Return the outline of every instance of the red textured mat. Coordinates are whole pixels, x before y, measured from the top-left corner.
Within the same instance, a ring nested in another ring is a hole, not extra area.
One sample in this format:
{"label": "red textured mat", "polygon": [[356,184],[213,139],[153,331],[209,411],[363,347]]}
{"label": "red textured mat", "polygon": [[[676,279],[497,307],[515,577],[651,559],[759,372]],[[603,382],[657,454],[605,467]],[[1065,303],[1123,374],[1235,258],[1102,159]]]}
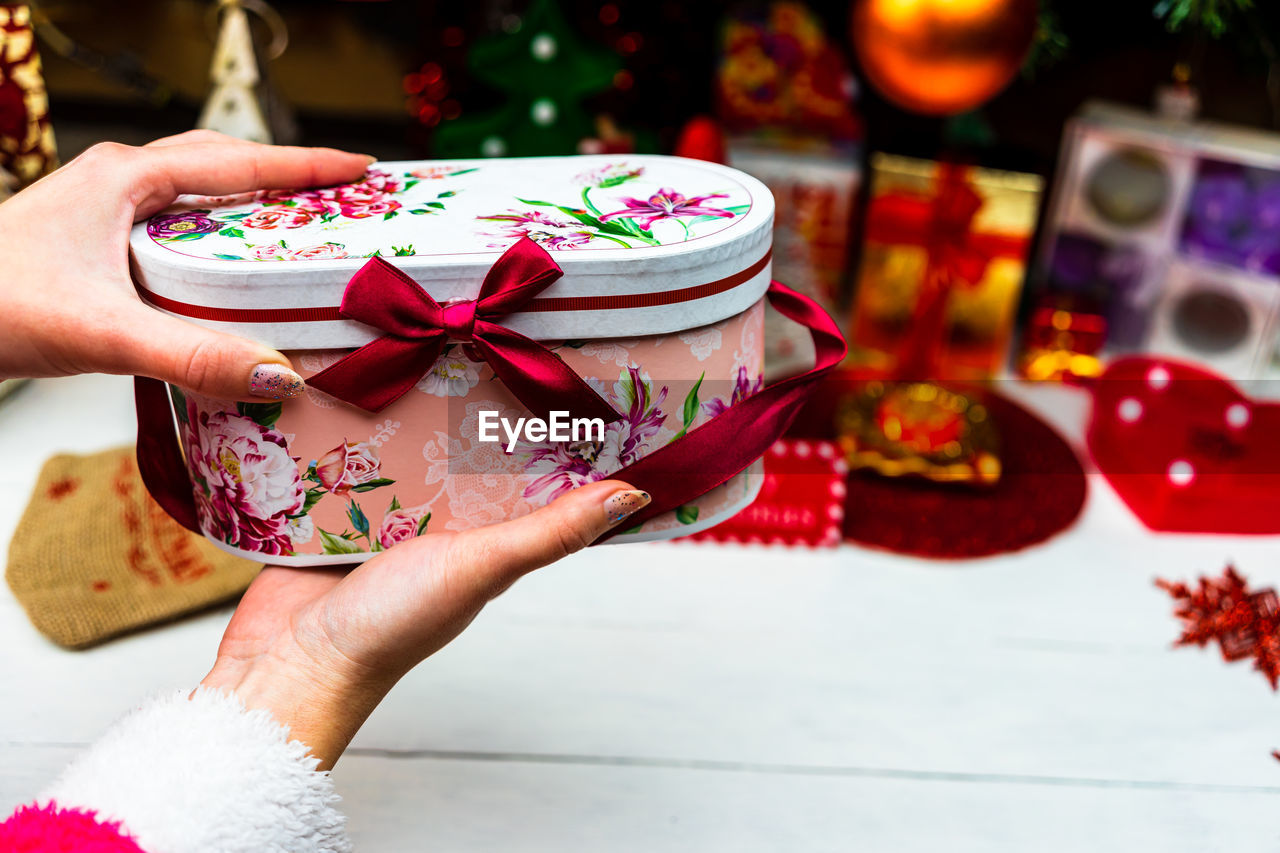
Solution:
{"label": "red textured mat", "polygon": [[988,392],[983,401],[1000,431],[1001,480],[993,487],[985,489],[938,485],[917,479],[888,479],[865,473],[851,475],[845,510],[844,538],[865,545],[932,558],[973,558],[1017,550],[1045,540],[1072,524],[1082,509],[1086,493],[1086,478],[1076,455],[1056,431],[1039,418],[1008,399]]}
{"label": "red textured mat", "polygon": [[[851,473],[845,508],[844,539],[864,545],[931,558],[948,559],[976,558],[1017,550],[1043,541],[1071,525],[1081,512],[1086,494],[1086,479],[1078,458],[1063,438],[1040,418],[1003,396],[984,391],[981,396],[999,430],[1003,474],[995,487],[981,488],[938,484],[915,478],[883,478],[871,473]],[[850,391],[850,379],[846,377],[832,381],[798,420],[791,434],[817,438],[831,438],[832,413],[838,400]]]}

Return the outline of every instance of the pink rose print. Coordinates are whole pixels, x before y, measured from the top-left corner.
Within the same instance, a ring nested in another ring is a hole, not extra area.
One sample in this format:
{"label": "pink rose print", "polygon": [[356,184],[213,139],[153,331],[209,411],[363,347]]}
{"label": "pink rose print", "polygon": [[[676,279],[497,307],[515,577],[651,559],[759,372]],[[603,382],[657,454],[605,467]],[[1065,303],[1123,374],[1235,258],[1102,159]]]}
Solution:
{"label": "pink rose print", "polygon": [[388,173],[380,170],[370,170],[362,181],[352,184],[309,191],[300,195],[351,204],[370,203],[403,190],[403,184]]}
{"label": "pink rose print", "polygon": [[360,206],[375,203],[385,198],[388,194],[367,183],[341,187],[335,190],[335,200],[341,204]]}
{"label": "pink rose print", "polygon": [[613,219],[626,218],[634,220],[642,230],[649,231],[654,222],[666,219],[707,215],[724,218],[732,218],[736,215],[730,211],[704,205],[707,200],[718,198],[727,198],[727,194],[719,193],[688,198],[670,188],[662,188],[646,201],[624,196],[622,200],[626,207],[621,210],[603,214],[598,218],[602,223]]}
{"label": "pink rose print", "polygon": [[340,215],[347,218],[364,218],[396,212],[402,205],[390,197],[405,190],[404,184],[388,173],[378,170],[370,170],[362,181],[352,184],[297,192],[275,191],[264,194],[264,206],[242,221],[246,227],[265,229],[278,227],[293,228],[307,224],[317,217],[327,220]]}
{"label": "pink rose print", "polygon": [[296,209],[309,211],[320,217],[332,216],[338,213],[339,205],[335,202],[313,197],[300,197],[295,200]]}
{"label": "pink rose print", "polygon": [[282,260],[287,258],[291,254],[291,250],[277,243],[253,247],[251,254],[256,260],[273,260],[277,259]]}
{"label": "pink rose print", "polygon": [[356,487],[379,479],[381,462],[375,449],[367,442],[351,443],[345,441],[318,459],[314,469],[322,487],[333,494],[342,495]]}
{"label": "pink rose print", "polygon": [[378,542],[384,549],[406,540],[411,539],[423,532],[431,516],[429,509],[426,505],[410,508],[397,508],[387,513],[384,517],[377,535]]}
{"label": "pink rose print", "polygon": [[[430,216],[446,211],[446,200],[455,197],[459,190],[443,189],[436,192],[434,198],[406,202],[406,197],[396,198],[423,181],[409,173],[391,173],[374,169],[357,183],[302,191],[276,190],[244,194],[226,200],[239,202],[239,209],[219,211],[215,218],[209,210],[191,210],[176,214],[160,214],[149,221],[148,230],[153,238],[166,244],[191,240],[212,234],[238,242],[235,246],[220,247],[211,256],[225,260],[316,260],[349,258],[345,238],[342,243],[325,242],[319,245],[305,245],[329,235],[332,229],[361,220],[390,219],[403,214]],[[356,237],[362,246],[355,256],[368,257],[378,254],[408,256],[416,254],[412,244],[380,246],[370,253],[361,236],[369,229],[360,229]],[[553,234],[546,237],[557,243],[583,242],[591,238],[587,235],[565,236]],[[450,169],[433,178],[475,172],[476,168]],[[278,240],[278,232],[297,231],[289,240]],[[280,243],[269,246],[257,245],[264,239]],[[305,244],[297,249],[289,244]]]}
{"label": "pink rose print", "polygon": [[385,171],[375,169],[369,171],[363,181],[352,186],[359,188],[364,187],[385,194],[392,194],[400,192],[403,188],[403,182],[394,178],[391,174]]}
{"label": "pink rose print", "polygon": [[366,218],[374,216],[380,216],[398,210],[402,205],[397,201],[379,200],[367,203],[342,203],[339,210],[343,216],[350,218]]}
{"label": "pink rose print", "polygon": [[421,180],[437,180],[478,171],[478,167],[461,168],[446,166],[432,166],[417,169],[409,173],[409,177]]}
{"label": "pink rose print", "polygon": [[309,209],[280,205],[261,207],[241,221],[240,225],[246,228],[268,230],[280,227],[288,229],[301,227],[310,223],[316,216],[316,212]]}
{"label": "pink rose print", "polygon": [[188,397],[182,433],[189,467],[197,486],[195,493],[201,525],[207,534],[237,548],[273,555],[291,554],[290,517],[303,511],[305,497],[295,460],[288,455],[285,437],[275,430],[261,425],[248,416],[226,411],[204,412]]}
{"label": "pink rose print", "polygon": [[290,259],[301,260],[341,259],[349,257],[345,249],[341,244],[331,243],[320,244],[320,245],[302,248],[290,251],[288,255]]}

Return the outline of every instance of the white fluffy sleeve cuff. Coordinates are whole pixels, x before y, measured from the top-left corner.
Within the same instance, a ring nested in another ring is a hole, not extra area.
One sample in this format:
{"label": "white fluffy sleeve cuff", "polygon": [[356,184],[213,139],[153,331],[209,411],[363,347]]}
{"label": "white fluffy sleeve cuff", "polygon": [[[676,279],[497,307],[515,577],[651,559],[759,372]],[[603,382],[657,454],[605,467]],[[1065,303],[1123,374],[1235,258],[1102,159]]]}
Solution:
{"label": "white fluffy sleeve cuff", "polygon": [[41,799],[55,801],[60,807],[96,810],[101,819],[122,821],[123,827],[147,853],[265,853],[342,853],[351,850],[329,774],[316,771],[317,760],[264,710],[247,711],[235,695],[200,688],[189,700],[187,690],[156,699],[124,717],[84,754],[78,757]]}

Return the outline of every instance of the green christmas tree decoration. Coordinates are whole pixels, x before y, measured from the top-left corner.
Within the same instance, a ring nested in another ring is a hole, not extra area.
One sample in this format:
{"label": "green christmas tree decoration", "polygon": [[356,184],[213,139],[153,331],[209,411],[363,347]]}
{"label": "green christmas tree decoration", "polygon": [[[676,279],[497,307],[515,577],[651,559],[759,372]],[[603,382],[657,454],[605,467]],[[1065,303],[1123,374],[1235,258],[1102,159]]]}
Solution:
{"label": "green christmas tree decoration", "polygon": [[1202,29],[1214,38],[1219,38],[1229,31],[1235,19],[1254,8],[1253,0],[1161,0],[1156,5],[1154,13],[1156,17],[1163,20],[1170,31],[1177,32],[1185,27]]}
{"label": "green christmas tree decoration", "polygon": [[581,103],[584,98],[609,89],[622,63],[616,54],[578,40],[553,0],[533,0],[514,32],[505,32],[477,41],[469,54],[468,67],[475,76],[508,96],[505,105],[482,115],[463,115],[440,126],[435,137],[436,155],[445,158],[575,154],[579,141],[595,135],[595,122]]}

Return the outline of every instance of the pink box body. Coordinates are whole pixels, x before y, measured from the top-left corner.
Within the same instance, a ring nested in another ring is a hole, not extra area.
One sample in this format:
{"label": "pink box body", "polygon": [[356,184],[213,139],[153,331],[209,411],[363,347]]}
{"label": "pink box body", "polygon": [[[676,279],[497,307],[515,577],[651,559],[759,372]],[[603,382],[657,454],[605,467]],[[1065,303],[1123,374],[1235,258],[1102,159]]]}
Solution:
{"label": "pink box body", "polygon": [[[624,416],[597,433],[573,441],[483,440],[481,413],[490,412],[512,424],[529,414],[472,348],[455,341],[403,398],[373,414],[311,388],[299,399],[247,405],[174,392],[176,421],[202,530],[218,546],[246,557],[299,566],[351,563],[426,531],[465,529],[527,514],[575,485],[604,478],[701,424],[761,386],[765,292],[769,285],[773,199],[761,183],[733,169],[678,157],[637,156],[378,163],[361,183],[323,190],[214,199],[193,197],[134,229],[131,241],[134,274],[142,296],[158,308],[207,326],[256,339],[284,351],[307,378],[380,336],[380,330],[337,315],[348,280],[375,254],[399,268],[440,303],[476,298],[488,268],[520,237],[529,237],[547,250],[565,273],[525,310],[505,317],[501,323],[554,351]],[[709,492],[612,540],[620,542],[669,538],[706,529],[751,503],[762,482],[759,462]]]}

